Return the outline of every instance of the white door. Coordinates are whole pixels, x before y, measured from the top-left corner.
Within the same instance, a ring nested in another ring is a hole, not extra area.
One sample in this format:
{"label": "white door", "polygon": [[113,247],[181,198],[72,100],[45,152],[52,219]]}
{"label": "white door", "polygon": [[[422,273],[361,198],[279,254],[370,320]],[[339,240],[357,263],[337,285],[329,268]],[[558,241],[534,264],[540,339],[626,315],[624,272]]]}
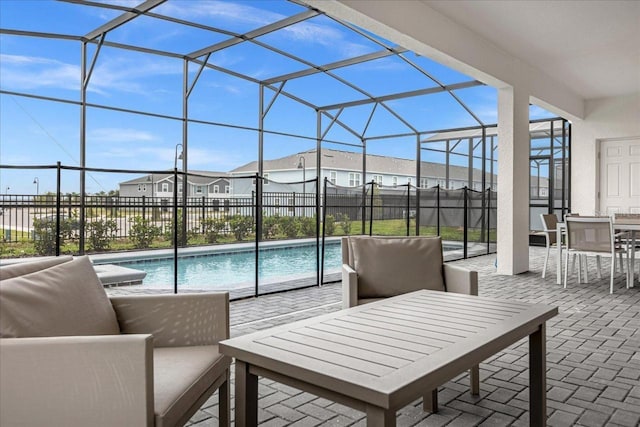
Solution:
{"label": "white door", "polygon": [[600,205],[599,209],[600,213],[610,215],[614,213],[640,213],[640,139],[631,139],[633,140],[603,141],[600,148]]}

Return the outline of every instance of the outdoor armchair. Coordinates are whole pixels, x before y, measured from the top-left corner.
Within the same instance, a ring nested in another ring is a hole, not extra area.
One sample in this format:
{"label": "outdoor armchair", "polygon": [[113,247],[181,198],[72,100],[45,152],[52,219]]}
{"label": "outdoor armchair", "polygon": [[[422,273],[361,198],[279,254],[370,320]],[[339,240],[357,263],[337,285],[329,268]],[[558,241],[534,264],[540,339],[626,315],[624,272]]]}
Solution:
{"label": "outdoor armchair", "polygon": [[50,261],[41,261],[43,269],[18,267],[20,275],[12,274],[12,267],[3,267],[0,286],[0,425],[15,426],[55,425],[64,426],[173,426],[184,425],[218,388],[220,425],[229,425],[229,374],[230,358],[219,353],[217,343],[229,337],[228,293],[146,295],[107,297],[88,258],[60,258],[61,263],[52,266]]}
{"label": "outdoor armchair", "polygon": [[[351,236],[342,238],[342,275],[343,309],[389,297],[422,289],[426,289],[471,295],[478,295],[478,276],[476,271],[472,271],[443,262],[442,242],[440,237],[386,237]],[[424,396],[423,402],[424,410],[437,412],[437,389]],[[470,371],[471,393],[475,395],[479,394],[479,366],[474,366]]]}

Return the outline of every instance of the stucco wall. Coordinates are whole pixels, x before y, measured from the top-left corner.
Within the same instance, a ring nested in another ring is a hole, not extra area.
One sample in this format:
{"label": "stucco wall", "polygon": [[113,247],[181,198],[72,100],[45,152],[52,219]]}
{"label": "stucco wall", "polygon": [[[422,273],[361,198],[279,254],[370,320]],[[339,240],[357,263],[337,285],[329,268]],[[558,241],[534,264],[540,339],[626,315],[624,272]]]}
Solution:
{"label": "stucco wall", "polygon": [[572,210],[579,213],[592,214],[598,210],[597,192],[598,188],[598,144],[600,140],[640,137],[640,93],[611,98],[588,100],[585,104],[585,120],[574,122],[572,128],[572,171],[571,176],[572,182]]}

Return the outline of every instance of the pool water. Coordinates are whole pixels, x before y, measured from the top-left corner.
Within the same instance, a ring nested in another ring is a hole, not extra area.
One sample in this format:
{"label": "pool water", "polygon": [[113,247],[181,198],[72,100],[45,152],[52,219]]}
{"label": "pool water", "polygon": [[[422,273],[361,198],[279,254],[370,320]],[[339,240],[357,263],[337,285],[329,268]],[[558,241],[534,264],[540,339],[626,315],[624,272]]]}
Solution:
{"label": "pool water", "polygon": [[[178,258],[178,285],[183,289],[191,288],[195,289],[228,290],[254,286],[255,280],[255,251],[239,251]],[[316,245],[309,245],[261,249],[259,255],[259,270],[260,284],[273,283],[307,277],[316,277]],[[145,271],[147,275],[143,281],[144,287],[157,288],[173,287],[173,258],[162,259],[120,262],[116,265]],[[340,271],[341,263],[341,255],[340,242],[325,243],[325,273]]]}

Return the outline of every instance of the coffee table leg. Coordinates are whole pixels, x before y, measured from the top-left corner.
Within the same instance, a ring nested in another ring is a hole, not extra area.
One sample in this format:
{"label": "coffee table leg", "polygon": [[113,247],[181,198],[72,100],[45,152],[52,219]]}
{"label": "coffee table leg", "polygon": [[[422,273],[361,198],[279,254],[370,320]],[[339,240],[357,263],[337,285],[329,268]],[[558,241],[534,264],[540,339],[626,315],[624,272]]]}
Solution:
{"label": "coffee table leg", "polygon": [[546,326],[543,322],[537,331],[529,335],[530,391],[530,425],[543,427],[546,426]]}
{"label": "coffee table leg", "polygon": [[367,406],[366,415],[366,423],[367,427],[396,427],[396,411],[382,408],[374,406]]}
{"label": "coffee table leg", "polygon": [[258,377],[249,372],[249,365],[236,359],[235,396],[235,425],[239,427],[249,426],[250,427],[257,426],[258,422],[257,412],[258,400]]}
{"label": "coffee table leg", "polygon": [[434,413],[438,412],[438,392],[437,388],[427,393],[423,397],[423,411],[428,412]]}

